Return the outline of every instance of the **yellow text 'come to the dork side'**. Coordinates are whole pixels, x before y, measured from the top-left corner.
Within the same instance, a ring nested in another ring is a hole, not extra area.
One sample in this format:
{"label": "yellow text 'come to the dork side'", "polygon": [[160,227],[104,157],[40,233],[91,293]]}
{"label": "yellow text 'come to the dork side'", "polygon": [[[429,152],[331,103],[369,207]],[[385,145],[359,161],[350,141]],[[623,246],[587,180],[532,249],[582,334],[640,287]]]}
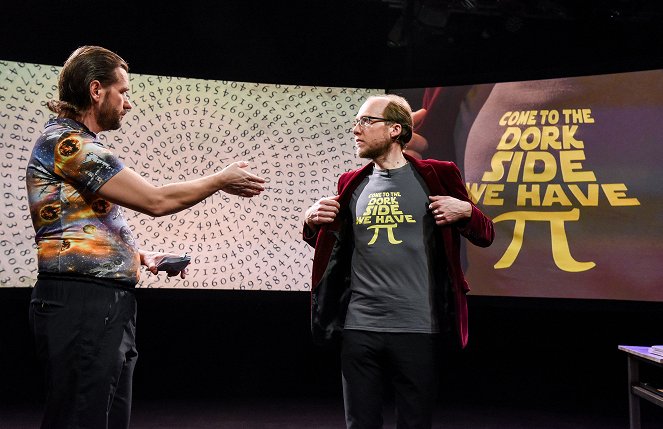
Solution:
{"label": "yellow text 'come to the dork side'", "polygon": [[516,206],[543,207],[558,206],[598,206],[602,200],[613,206],[640,206],[638,199],[629,196],[626,183],[598,183],[595,173],[583,165],[586,159],[584,142],[575,137],[579,127],[594,123],[590,109],[565,109],[560,112],[556,110],[536,110],[520,112],[507,112],[499,119],[499,124],[506,127],[498,143],[490,163],[490,170],[485,172],[480,183],[466,183],[467,188],[474,202],[492,206],[505,206],[504,194],[507,186],[516,186]]}

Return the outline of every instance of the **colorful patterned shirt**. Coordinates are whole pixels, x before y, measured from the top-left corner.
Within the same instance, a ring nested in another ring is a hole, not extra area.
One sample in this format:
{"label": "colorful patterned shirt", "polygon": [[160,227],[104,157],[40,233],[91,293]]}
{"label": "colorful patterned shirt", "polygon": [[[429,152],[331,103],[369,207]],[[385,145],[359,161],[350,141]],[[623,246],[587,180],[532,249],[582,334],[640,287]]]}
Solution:
{"label": "colorful patterned shirt", "polygon": [[38,273],[79,275],[117,281],[134,286],[139,279],[140,267],[140,257],[130,230],[124,218],[121,207],[103,199],[96,193],[101,186],[124,168],[122,162],[101,144],[97,136],[80,123],[70,119],[58,118],[49,121],[35,144],[26,172],[27,192],[38,251]]}

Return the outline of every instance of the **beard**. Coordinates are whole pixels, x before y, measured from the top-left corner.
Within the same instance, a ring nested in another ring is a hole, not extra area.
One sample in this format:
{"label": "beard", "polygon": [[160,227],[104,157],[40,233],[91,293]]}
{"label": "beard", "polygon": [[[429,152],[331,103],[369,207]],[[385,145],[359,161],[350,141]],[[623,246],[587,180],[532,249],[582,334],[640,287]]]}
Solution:
{"label": "beard", "polygon": [[356,153],[359,158],[369,159],[374,160],[383,156],[387,154],[391,148],[392,142],[386,139],[383,143],[377,144],[370,146],[365,146],[362,148],[357,147]]}
{"label": "beard", "polygon": [[107,101],[107,99],[105,99],[100,107],[97,119],[97,123],[101,126],[102,130],[118,130],[121,126],[121,121],[122,115],[114,109]]}

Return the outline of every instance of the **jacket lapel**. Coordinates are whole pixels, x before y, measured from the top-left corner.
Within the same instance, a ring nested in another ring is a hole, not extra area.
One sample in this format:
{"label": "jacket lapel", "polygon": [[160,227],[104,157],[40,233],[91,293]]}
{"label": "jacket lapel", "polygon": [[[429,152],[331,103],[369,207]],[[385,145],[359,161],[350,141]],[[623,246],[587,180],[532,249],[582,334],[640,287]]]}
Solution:
{"label": "jacket lapel", "polygon": [[449,194],[442,184],[442,180],[438,176],[438,174],[435,169],[431,164],[421,161],[406,154],[404,156],[415,168],[427,185],[432,195],[449,195]]}
{"label": "jacket lapel", "polygon": [[[357,188],[363,179],[373,171],[373,163],[369,163],[358,170],[348,173],[353,175],[342,186],[339,192],[338,200],[342,213],[349,206],[353,191]],[[341,213],[332,223],[321,226],[321,232],[332,231],[336,232],[340,230],[344,221],[344,217]]]}
{"label": "jacket lapel", "polygon": [[372,172],[373,168],[373,163],[369,163],[356,172],[353,176],[340,191],[340,192],[338,201],[342,208],[349,204],[352,193],[359,185],[364,178]]}

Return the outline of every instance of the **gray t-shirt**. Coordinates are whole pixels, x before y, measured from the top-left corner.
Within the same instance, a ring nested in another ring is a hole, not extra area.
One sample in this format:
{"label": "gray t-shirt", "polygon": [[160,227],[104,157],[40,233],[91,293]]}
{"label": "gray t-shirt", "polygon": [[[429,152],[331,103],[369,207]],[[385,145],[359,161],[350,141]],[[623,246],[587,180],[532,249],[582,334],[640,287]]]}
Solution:
{"label": "gray t-shirt", "polygon": [[431,251],[434,238],[434,220],[429,210],[428,189],[416,171],[408,164],[400,168],[389,170],[374,170],[354,191],[350,206],[352,216],[355,248],[352,258],[351,287],[352,292],[345,323],[345,329],[352,329],[385,332],[433,333],[439,332],[435,316]]}

